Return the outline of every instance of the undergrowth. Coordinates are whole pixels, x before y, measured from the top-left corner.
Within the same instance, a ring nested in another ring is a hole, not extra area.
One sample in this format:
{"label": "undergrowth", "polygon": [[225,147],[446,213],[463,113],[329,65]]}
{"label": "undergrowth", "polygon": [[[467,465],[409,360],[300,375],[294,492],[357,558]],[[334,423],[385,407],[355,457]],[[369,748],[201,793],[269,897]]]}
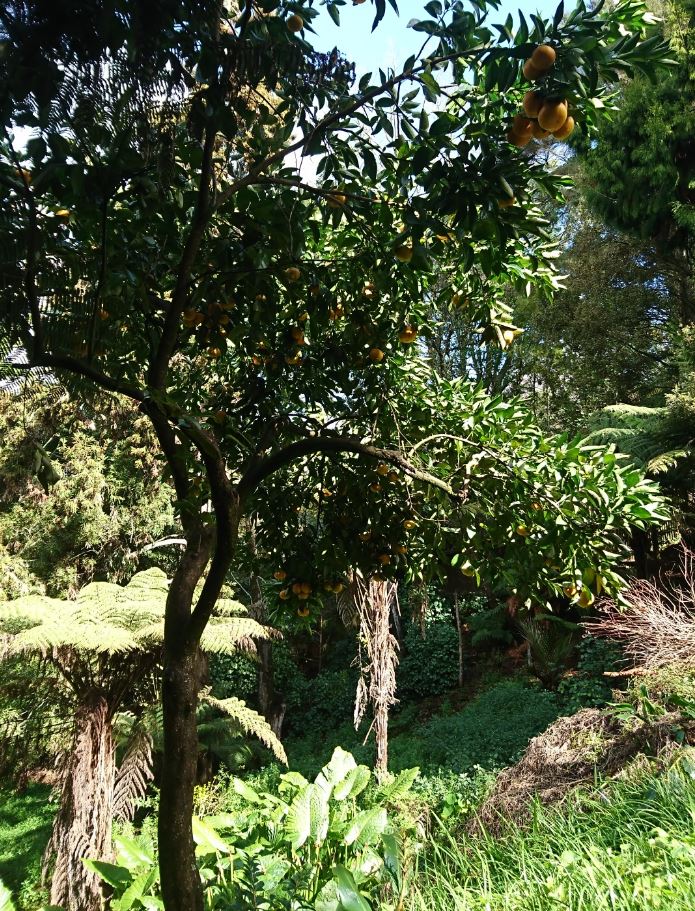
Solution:
{"label": "undergrowth", "polygon": [[690,911],[695,905],[695,759],[693,750],[683,750],[675,764],[665,773],[653,769],[626,780],[613,780],[574,795],[564,806],[552,810],[536,806],[529,829],[514,828],[513,822],[502,838],[484,835],[464,840],[452,837],[445,821],[438,826],[413,878],[406,911],[585,911]]}

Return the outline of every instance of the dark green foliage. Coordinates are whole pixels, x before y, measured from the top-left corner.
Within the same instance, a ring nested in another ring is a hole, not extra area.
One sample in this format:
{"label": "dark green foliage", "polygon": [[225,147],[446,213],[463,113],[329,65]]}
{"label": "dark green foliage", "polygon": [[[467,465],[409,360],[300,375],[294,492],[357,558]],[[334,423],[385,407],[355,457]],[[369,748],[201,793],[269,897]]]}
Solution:
{"label": "dark green foliage", "polygon": [[217,699],[224,699],[232,696],[249,701],[255,697],[257,690],[257,664],[250,656],[239,653],[228,655],[219,654],[210,656],[209,675],[212,693]]}
{"label": "dark green foliage", "polygon": [[458,636],[455,626],[451,607],[444,600],[431,598],[422,626],[412,620],[408,623],[405,631],[402,655],[397,672],[397,697],[402,702],[441,694],[454,687],[458,678]]}
{"label": "dark green foliage", "polygon": [[50,788],[44,785],[31,784],[23,792],[0,791],[0,880],[11,890],[20,911],[34,911],[46,899],[38,885],[40,879],[41,857],[50,835],[55,806],[50,799]]}
{"label": "dark green foliage", "polygon": [[586,707],[599,707],[608,703],[612,697],[611,687],[603,675],[604,671],[616,670],[619,666],[621,657],[620,649],[612,641],[585,635],[577,645],[579,656],[576,671],[560,681],[557,691],[565,714],[570,715]]}
{"label": "dark green foliage", "polygon": [[509,614],[505,604],[499,604],[490,608],[481,607],[468,618],[467,623],[471,633],[471,645],[475,648],[497,647],[509,645],[514,640],[511,632]]}
{"label": "dark green foliage", "polygon": [[390,749],[394,767],[401,768],[417,765],[424,769],[441,768],[464,772],[478,766],[488,769],[498,768],[514,762],[524,750],[530,738],[544,730],[560,713],[559,703],[555,695],[512,681],[498,684],[467,705],[459,714],[434,717],[411,735],[393,739]]}

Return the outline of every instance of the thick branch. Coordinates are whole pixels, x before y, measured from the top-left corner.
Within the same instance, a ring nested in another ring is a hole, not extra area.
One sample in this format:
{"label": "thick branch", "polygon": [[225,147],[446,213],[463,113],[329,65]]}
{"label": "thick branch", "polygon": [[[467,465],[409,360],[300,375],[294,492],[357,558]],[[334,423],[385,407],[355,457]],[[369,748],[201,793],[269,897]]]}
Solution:
{"label": "thick branch", "polygon": [[28,367],[45,367],[50,369],[65,370],[90,380],[100,387],[109,391],[121,394],[141,403],[146,399],[143,390],[124,382],[115,379],[105,374],[90,364],[79,359],[67,355],[43,353],[37,360],[29,364]]}
{"label": "thick branch", "polygon": [[308,455],[322,452],[327,453],[352,452],[398,466],[406,475],[442,490],[455,500],[465,499],[465,491],[455,490],[450,484],[434,475],[415,466],[398,450],[384,449],[367,444],[357,438],[334,436],[318,436],[297,441],[272,454],[256,465],[247,470],[238,483],[238,491],[241,499],[251,495],[265,478],[294,461]]}
{"label": "thick branch", "polygon": [[206,131],[202,159],[200,179],[196,203],[189,232],[179,264],[175,286],[165,320],[159,344],[149,371],[148,383],[151,388],[162,390],[165,386],[169,363],[174,352],[178,336],[181,318],[188,296],[188,288],[191,275],[212,211],[210,201],[213,153],[216,134],[214,124],[210,124]]}

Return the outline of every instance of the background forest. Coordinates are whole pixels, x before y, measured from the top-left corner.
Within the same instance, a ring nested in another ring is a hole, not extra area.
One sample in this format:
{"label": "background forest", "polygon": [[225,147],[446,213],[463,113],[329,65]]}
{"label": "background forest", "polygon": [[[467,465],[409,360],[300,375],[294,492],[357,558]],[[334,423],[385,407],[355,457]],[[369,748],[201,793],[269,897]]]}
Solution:
{"label": "background forest", "polygon": [[[0,443],[0,911],[189,908],[170,903],[161,835],[167,719],[162,700],[171,648],[171,584],[213,520],[224,530],[203,430],[191,419],[192,455],[170,454],[160,416],[184,438],[181,408],[201,409],[234,477],[256,473],[274,407],[287,452],[336,424],[369,439],[340,463],[317,449],[260,477],[201,635],[194,704],[193,838],[205,909],[430,910],[434,909],[684,911],[695,906],[695,456],[695,84],[693,11],[685,1],[649,7],[646,22],[667,45],[661,69],[646,57],[608,81],[595,121],[561,141],[524,143],[518,180],[558,181],[539,198],[539,248],[492,277],[486,267],[509,202],[495,171],[485,233],[472,227],[471,268],[454,248],[462,212],[423,211],[396,228],[380,209],[366,243],[387,234],[389,272],[362,255],[357,164],[337,140],[320,200],[324,221],[301,250],[321,275],[299,296],[290,264],[278,279],[293,321],[277,344],[268,325],[247,349],[256,374],[226,364],[226,330],[240,350],[247,344],[232,308],[182,310],[186,339],[171,359],[196,368],[139,403],[117,387],[136,382],[133,353],[117,347],[141,332],[152,348],[155,291],[133,282],[122,299],[147,318],[121,317],[113,352],[68,353],[53,371],[34,366],[20,381],[11,360],[26,339],[10,305],[1,312]],[[266,219],[278,249],[302,221],[288,197],[277,196],[275,212],[249,197],[240,205]],[[255,257],[253,282],[269,282],[270,256],[238,212],[222,227],[238,230],[239,257]],[[235,181],[269,139],[274,121],[266,108],[264,126],[244,132]],[[346,365],[329,341],[326,374],[310,360],[342,318],[350,324]],[[432,436],[453,437],[468,412],[477,448],[427,449]],[[466,470],[479,511],[466,532],[453,484]],[[56,261],[95,249],[98,221],[71,248],[59,238],[48,241]],[[366,315],[398,280],[419,303],[389,301],[395,315]],[[191,607],[202,602],[217,558],[215,549],[190,586]],[[280,10],[292,35],[311,22],[311,10],[292,3]],[[220,293],[206,282],[216,256],[229,272],[213,226],[200,295]],[[104,281],[97,318],[108,330],[120,303]],[[155,190],[138,175],[137,203],[123,202],[116,217],[133,218]],[[393,154],[383,184],[394,200],[406,181]],[[94,364],[115,367],[113,389],[88,386]],[[273,293],[266,284],[245,288],[256,318]],[[249,123],[275,100],[265,87],[248,106]],[[645,10],[630,4],[618,26],[627,34]],[[534,531],[553,527],[553,548],[534,550]],[[332,285],[324,275],[347,262],[354,273]],[[491,98],[506,77],[501,65],[485,85]],[[569,28],[562,4],[546,29]],[[72,176],[75,212],[89,195]],[[313,307],[331,306],[320,330]],[[281,368],[272,364],[275,345],[285,345]],[[10,216],[20,191],[6,185]],[[424,249],[444,266],[426,270]],[[439,4],[427,4],[431,21],[444,16]],[[113,281],[128,283],[129,260]],[[329,3],[338,19],[352,8]],[[3,265],[7,288],[19,279]],[[167,290],[165,315],[178,292]]]}

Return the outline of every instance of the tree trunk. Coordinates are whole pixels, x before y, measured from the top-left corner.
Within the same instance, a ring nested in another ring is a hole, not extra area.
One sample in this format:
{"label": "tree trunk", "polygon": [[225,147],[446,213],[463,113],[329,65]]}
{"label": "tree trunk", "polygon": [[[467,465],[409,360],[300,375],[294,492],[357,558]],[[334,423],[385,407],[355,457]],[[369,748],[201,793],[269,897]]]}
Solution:
{"label": "tree trunk", "polygon": [[54,822],[51,838],[44,855],[44,878],[52,873],[50,903],[69,911],[99,911],[104,904],[99,876],[87,870],[82,858],[109,860],[112,854],[111,830],[115,776],[115,751],[112,727],[112,711],[106,699],[100,693],[92,693],[80,703],[75,716],[75,738],[72,752],[66,766],[59,811]]}
{"label": "tree trunk", "polygon": [[196,781],[198,748],[196,710],[202,665],[200,651],[196,650],[193,654],[178,654],[165,651],[162,688],[164,745],[158,823],[159,865],[162,896],[167,911],[203,911],[203,894],[196,863],[192,830],[193,794]]}

